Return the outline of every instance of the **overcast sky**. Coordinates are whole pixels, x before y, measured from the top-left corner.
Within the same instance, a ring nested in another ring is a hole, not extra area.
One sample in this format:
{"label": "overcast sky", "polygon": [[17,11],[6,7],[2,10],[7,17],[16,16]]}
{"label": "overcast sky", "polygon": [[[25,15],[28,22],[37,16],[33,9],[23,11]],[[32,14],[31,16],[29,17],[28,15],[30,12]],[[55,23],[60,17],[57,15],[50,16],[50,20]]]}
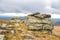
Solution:
{"label": "overcast sky", "polygon": [[55,12],[60,13],[60,0],[0,0],[0,12],[11,12],[9,13],[13,12],[17,13],[22,12],[52,12],[57,13]]}
{"label": "overcast sky", "polygon": [[[29,13],[29,12],[41,12],[41,13],[50,13],[55,15],[57,14],[57,15],[60,15],[60,0],[0,0],[0,15],[1,15],[1,13],[4,13],[3,15],[5,15],[5,13],[13,13],[14,16],[16,13],[20,13],[21,14],[21,13]],[[14,13],[15,13],[15,14]],[[9,14],[10,15],[10,14]],[[12,14],[11,14],[12,15]]]}

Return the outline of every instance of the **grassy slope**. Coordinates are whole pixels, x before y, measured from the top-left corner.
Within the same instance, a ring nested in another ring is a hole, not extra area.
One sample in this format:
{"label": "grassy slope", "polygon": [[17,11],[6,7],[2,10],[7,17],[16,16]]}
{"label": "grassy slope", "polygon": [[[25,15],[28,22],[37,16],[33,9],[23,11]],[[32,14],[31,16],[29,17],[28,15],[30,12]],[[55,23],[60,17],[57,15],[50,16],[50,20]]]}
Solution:
{"label": "grassy slope", "polygon": [[[27,36],[27,34],[32,35],[34,39],[34,40],[60,40],[57,36],[54,36],[54,35],[48,35],[48,34],[45,34],[41,32],[28,32],[28,30],[25,28],[26,26],[24,23],[20,23],[20,26],[18,28],[16,28],[16,30],[17,32],[15,33],[16,34],[11,36],[13,39],[16,39],[14,37],[16,37],[18,39],[19,38],[19,40],[20,40],[21,38],[20,38],[22,35],[26,35]],[[56,34],[56,35],[60,35],[60,27],[59,26],[55,26],[53,31],[54,34]],[[20,31],[22,29],[23,32],[22,33],[19,33],[19,31],[17,29],[20,28]],[[8,34],[8,35],[11,35],[11,34]],[[30,34],[30,33],[32,33]],[[15,26],[16,27],[16,26]],[[25,31],[26,30],[26,31]],[[18,36],[19,35],[19,36]],[[23,39],[23,38],[22,39]]]}
{"label": "grassy slope", "polygon": [[54,28],[53,33],[60,36],[60,26],[54,26]]}

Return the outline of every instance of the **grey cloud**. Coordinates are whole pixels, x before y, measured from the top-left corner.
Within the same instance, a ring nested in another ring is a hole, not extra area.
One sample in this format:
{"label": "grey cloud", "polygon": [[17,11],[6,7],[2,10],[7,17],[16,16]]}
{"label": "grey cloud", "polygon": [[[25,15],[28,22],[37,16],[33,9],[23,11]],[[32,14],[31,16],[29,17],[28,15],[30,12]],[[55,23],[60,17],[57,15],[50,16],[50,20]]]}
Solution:
{"label": "grey cloud", "polygon": [[[21,8],[21,4],[17,3],[19,2],[14,2],[7,0],[2,0],[0,3],[0,12],[22,12],[23,10]],[[20,8],[19,6],[20,4]]]}
{"label": "grey cloud", "polygon": [[35,2],[37,1],[33,2],[28,2],[27,0],[27,3],[22,1],[12,0],[1,0],[0,3],[0,12],[30,12],[43,11],[45,9],[43,8],[47,5],[43,2],[45,1],[39,1]]}
{"label": "grey cloud", "polygon": [[[46,2],[44,0],[41,1],[41,0],[40,1],[39,0],[30,0],[28,1],[28,0],[25,2],[20,0],[0,0],[0,12],[5,13],[6,12],[12,13],[13,12],[13,13],[19,13],[19,12],[44,12],[44,13],[60,13],[60,9],[59,8],[60,8],[60,3],[57,2],[52,2],[52,4],[50,6],[52,6],[53,9],[49,9],[49,10],[45,9],[46,6],[47,6]],[[30,2],[31,1],[31,2]]]}
{"label": "grey cloud", "polygon": [[60,11],[60,0],[59,0],[55,2],[53,1],[52,3],[52,7],[56,9],[59,9]]}
{"label": "grey cloud", "polygon": [[51,7],[52,5],[53,10],[54,9],[52,13],[55,13],[60,14],[60,0],[56,1],[53,1]]}

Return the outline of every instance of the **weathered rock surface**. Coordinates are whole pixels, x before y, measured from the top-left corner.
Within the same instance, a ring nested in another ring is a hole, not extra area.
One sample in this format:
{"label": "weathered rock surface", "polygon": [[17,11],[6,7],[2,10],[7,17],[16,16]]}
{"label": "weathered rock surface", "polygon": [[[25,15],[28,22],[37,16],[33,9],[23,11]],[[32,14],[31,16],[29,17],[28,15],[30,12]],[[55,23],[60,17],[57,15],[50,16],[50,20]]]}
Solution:
{"label": "weathered rock surface", "polygon": [[54,27],[52,22],[51,19],[51,15],[47,14],[33,13],[35,14],[31,14],[25,17],[24,22],[29,28],[31,30],[47,30],[52,31]]}

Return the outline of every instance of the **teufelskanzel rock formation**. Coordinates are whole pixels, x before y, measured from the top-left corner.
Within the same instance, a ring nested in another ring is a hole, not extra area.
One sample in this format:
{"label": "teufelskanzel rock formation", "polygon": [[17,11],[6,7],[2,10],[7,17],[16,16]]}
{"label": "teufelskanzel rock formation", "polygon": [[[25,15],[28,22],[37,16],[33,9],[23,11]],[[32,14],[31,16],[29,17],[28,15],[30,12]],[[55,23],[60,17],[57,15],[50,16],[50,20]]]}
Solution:
{"label": "teufelskanzel rock formation", "polygon": [[[30,14],[27,16],[22,20],[21,21],[18,17],[14,17],[10,19],[12,20],[0,20],[0,33],[1,35],[0,36],[1,40],[55,40],[59,40],[59,38],[53,35],[52,36],[52,31],[54,27],[52,22],[51,19],[51,15],[47,14],[35,13],[31,14]],[[2,37],[2,38],[1,39],[1,37]],[[54,39],[54,38],[55,38],[56,39]]]}

